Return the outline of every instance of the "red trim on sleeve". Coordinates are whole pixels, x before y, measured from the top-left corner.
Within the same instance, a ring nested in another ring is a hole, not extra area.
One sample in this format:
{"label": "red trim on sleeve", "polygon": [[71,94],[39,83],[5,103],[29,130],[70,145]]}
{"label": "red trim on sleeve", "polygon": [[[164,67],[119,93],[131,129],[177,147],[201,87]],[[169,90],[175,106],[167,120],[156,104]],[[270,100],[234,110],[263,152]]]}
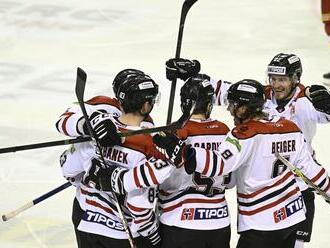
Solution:
{"label": "red trim on sleeve", "polygon": [[68,112],[66,113],[65,114],[66,117],[63,119],[62,125],[62,129],[65,135],[69,136],[68,132],[67,131],[66,124],[70,116],[71,116],[75,113],[71,112]]}
{"label": "red trim on sleeve", "polygon": [[323,167],[320,172],[314,177],[310,180],[314,183],[325,173],[325,169]]}
{"label": "red trim on sleeve", "polygon": [[151,167],[147,161],[146,164],[146,165],[148,169],[150,175],[153,182],[153,184],[158,185],[159,185],[159,182],[158,182],[156,177]]}
{"label": "red trim on sleeve", "polygon": [[136,186],[140,188],[142,187],[139,181],[137,171],[137,167],[134,167],[133,169],[134,181]]}

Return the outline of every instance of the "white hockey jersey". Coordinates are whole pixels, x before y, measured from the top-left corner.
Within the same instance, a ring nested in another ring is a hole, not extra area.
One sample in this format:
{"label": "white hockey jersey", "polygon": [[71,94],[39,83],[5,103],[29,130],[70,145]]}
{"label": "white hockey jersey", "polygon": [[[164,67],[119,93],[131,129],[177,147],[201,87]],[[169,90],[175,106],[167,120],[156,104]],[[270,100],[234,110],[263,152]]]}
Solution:
{"label": "white hockey jersey", "polygon": [[[77,104],[67,109],[59,118],[56,123],[56,127],[59,132],[67,136],[73,137],[77,137],[83,135],[83,128],[84,118],[80,107],[78,103]],[[92,98],[85,103],[86,110],[88,115],[92,114],[94,111],[98,111],[111,114],[114,117],[119,117],[122,113],[120,109],[119,102],[116,98],[113,98],[105,96],[97,96]],[[63,175],[73,183],[76,187],[76,197],[78,201],[81,208],[84,209],[84,205],[85,199],[79,187],[85,188],[85,186],[80,183],[82,176],[88,167],[84,168],[81,163],[70,163],[71,168],[66,168],[66,166],[62,169]],[[146,128],[153,127],[153,119],[149,116],[141,123],[141,127]],[[80,150],[85,150],[85,146],[92,143],[85,143],[86,145],[79,146],[75,145]],[[90,159],[92,155],[86,154],[87,148],[84,154],[85,154],[84,159]],[[94,148],[91,148],[91,152],[94,153]],[[74,174],[72,173],[79,171],[81,173]],[[79,160],[76,157],[75,160]]]}
{"label": "white hockey jersey", "polygon": [[286,228],[300,222],[305,219],[304,205],[300,191],[292,172],[275,157],[275,152],[279,153],[286,158],[299,169],[316,184],[330,195],[330,183],[328,175],[322,167],[316,164],[308,151],[307,145],[301,132],[292,121],[276,118],[272,121],[256,121],[252,120],[247,123],[238,126],[230,132],[222,143],[219,151],[210,151],[196,147],[196,171],[208,176],[216,174],[221,175],[226,174],[232,171],[236,172],[236,179],[238,210],[238,232],[252,229],[257,230],[276,230]]}
{"label": "white hockey jersey", "polygon": [[[84,199],[83,206],[85,212],[79,225],[78,229],[85,232],[97,234],[118,239],[127,239],[127,235],[124,230],[115,205],[112,195],[80,184],[77,190],[81,196],[80,200]],[[152,188],[144,188],[132,191],[128,193],[123,204],[123,209],[131,230],[134,237],[141,235],[146,236],[157,228],[158,221],[153,210],[153,202],[155,195],[155,190]],[[154,148],[151,135],[134,135],[136,136],[126,137],[125,142],[120,146],[116,146],[108,148],[102,148],[102,153],[106,161],[130,169],[145,161]],[[89,143],[75,144],[76,149],[73,153],[67,152],[65,156],[71,157],[64,162],[62,168],[65,177],[69,177],[75,174],[80,175],[78,164],[81,162],[80,166],[87,172],[93,157],[97,157],[94,146]],[[122,131],[139,129],[140,128],[127,126],[115,121],[118,128]]]}
{"label": "white hockey jersey", "polygon": [[312,140],[315,136],[317,123],[330,123],[330,115],[317,111],[312,104],[305,95],[305,87],[300,83],[296,88],[294,95],[290,101],[285,105],[283,109],[279,109],[275,99],[272,92],[271,86],[266,86],[265,89],[266,98],[266,102],[264,106],[264,112],[268,113],[271,117],[274,116],[278,116],[283,117],[294,122],[299,128],[303,133],[307,142],[308,149],[312,155],[314,155],[314,151],[312,147]]}
{"label": "white hockey jersey", "polygon": [[[187,229],[200,230],[211,230],[223,228],[230,225],[229,211],[225,197],[225,184],[224,186],[225,177],[216,175],[211,173],[208,178],[197,172],[189,176],[182,167],[173,171],[170,177],[165,180],[160,186],[159,198],[160,212],[160,221],[169,226],[174,226]],[[207,149],[211,151],[217,151],[223,139],[230,129],[224,124],[216,120],[208,119],[206,120],[191,120],[187,122],[184,128],[177,131],[178,137],[186,138],[186,145],[190,145]]]}
{"label": "white hockey jersey", "polygon": [[219,105],[222,106],[227,105],[227,94],[228,90],[231,85],[231,83],[227,81],[221,80],[219,80],[217,81],[211,78],[210,83],[211,83],[213,88],[214,88],[215,94],[215,105]]}
{"label": "white hockey jersey", "polygon": [[[316,131],[316,125],[319,123],[330,123],[330,115],[321,112],[316,110],[312,104],[305,95],[305,86],[299,83],[295,90],[295,92],[292,98],[283,108],[279,108],[270,85],[265,86],[266,102],[264,106],[264,112],[268,113],[272,117],[276,116],[283,117],[294,122],[300,129],[303,133],[306,139],[308,148],[311,154],[314,155],[314,151],[312,147],[312,139],[314,138]],[[217,81],[211,79],[212,86],[215,88],[216,98],[215,105],[227,105],[227,92],[231,84],[229,82],[221,80]]]}
{"label": "white hockey jersey", "polygon": [[[84,119],[81,109],[78,103],[77,104],[67,109],[59,118],[56,123],[56,129],[61,133],[67,136],[76,137],[83,135],[84,133],[83,129]],[[96,96],[89,100],[85,104],[86,110],[88,115],[90,115],[94,112],[97,111],[105,113],[109,113],[115,117],[119,117],[123,113],[121,113],[119,101],[115,98],[104,96]],[[141,123],[141,127],[147,127],[145,128],[153,127],[154,125],[152,118],[148,115],[145,120]]]}

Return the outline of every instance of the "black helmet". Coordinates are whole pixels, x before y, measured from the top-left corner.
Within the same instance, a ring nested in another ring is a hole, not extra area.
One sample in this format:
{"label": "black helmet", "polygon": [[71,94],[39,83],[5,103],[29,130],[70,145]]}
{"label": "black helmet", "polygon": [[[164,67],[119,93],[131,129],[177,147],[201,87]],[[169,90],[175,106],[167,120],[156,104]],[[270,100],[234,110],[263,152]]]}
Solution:
{"label": "black helmet", "polygon": [[275,56],[271,61],[268,66],[267,70],[267,74],[268,76],[273,75],[278,75],[287,76],[291,78],[296,77],[296,78],[299,83],[302,73],[302,65],[299,57],[293,54],[288,54],[280,53]]}
{"label": "black helmet", "polygon": [[213,104],[214,90],[210,82],[210,77],[204,74],[197,74],[196,76],[188,78],[185,82],[180,91],[181,107],[182,111],[184,111],[185,107],[190,105],[190,100],[196,101],[196,105],[194,109],[194,114],[205,113],[208,111],[209,104]]}
{"label": "black helmet", "polygon": [[229,87],[228,92],[227,98],[229,102],[235,104],[236,106],[240,106],[245,105],[249,107],[251,113],[252,112],[260,112],[265,102],[265,99],[264,88],[262,84],[255,80],[249,79],[244,79],[232,85]]}
{"label": "black helmet", "polygon": [[118,99],[122,106],[125,113],[130,113],[134,112],[139,111],[144,103],[148,101],[153,104],[158,94],[158,85],[147,75],[135,75],[129,77],[119,86],[118,93]]}
{"label": "black helmet", "polygon": [[136,75],[144,75],[144,72],[141,71],[136,69],[125,69],[121,71],[115,76],[115,77],[112,84],[114,94],[118,100],[118,91],[119,87],[128,77]]}

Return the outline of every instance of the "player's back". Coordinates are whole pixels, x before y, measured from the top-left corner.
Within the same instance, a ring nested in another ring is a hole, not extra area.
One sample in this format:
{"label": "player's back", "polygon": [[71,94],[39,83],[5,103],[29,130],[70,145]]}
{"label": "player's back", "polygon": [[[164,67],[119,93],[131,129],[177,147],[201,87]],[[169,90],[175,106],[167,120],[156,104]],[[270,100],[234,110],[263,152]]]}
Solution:
{"label": "player's back", "polygon": [[[122,224],[115,206],[115,201],[110,194],[87,187],[81,188],[86,198],[85,213],[79,226],[79,230],[87,232],[95,233],[113,238],[126,239],[127,235],[123,229]],[[122,144],[111,147],[103,147],[101,151],[106,162],[114,165],[124,167],[129,169],[136,166],[147,158],[152,148],[152,136],[145,134],[126,137],[126,138]],[[125,203],[125,216],[130,226],[135,225],[132,220],[139,218],[137,216],[141,211],[144,216],[145,212],[149,213],[152,206],[152,202],[148,202],[148,198],[149,190],[148,188],[144,188],[128,193]],[[136,130],[141,128],[139,127],[127,126],[114,119],[114,121],[119,131]],[[133,236],[138,236],[137,231],[138,227],[132,229]],[[131,212],[131,208],[137,210],[138,214],[133,215]],[[144,221],[149,221],[145,218]]]}
{"label": "player's back", "polygon": [[[164,224],[183,228],[199,230],[205,230],[218,229],[229,225],[229,214],[227,205],[224,194],[225,187],[223,186],[224,181],[223,177],[213,177],[216,175],[211,175],[211,177],[204,177],[199,173],[188,175],[182,167],[173,171],[170,177],[161,184],[160,189],[160,201],[161,213],[160,221]],[[177,135],[182,138],[186,138],[186,145],[190,145],[194,147],[200,147],[211,150],[217,150],[223,139],[229,130],[225,124],[215,120],[209,119],[205,120],[189,120],[183,129],[178,130]]]}
{"label": "player's back", "polygon": [[[233,168],[237,168],[235,172],[236,180],[238,205],[239,219],[239,231],[252,229],[263,230],[271,230],[285,228],[301,221],[305,218],[303,207],[303,203],[299,188],[293,174],[281,161],[276,158],[275,153],[279,153],[290,161],[296,164],[303,154],[308,153],[303,135],[297,126],[293,122],[283,119],[277,119],[273,121],[250,121],[233,129],[231,133],[227,138],[228,143],[235,144],[237,150],[232,161],[228,160],[224,162],[224,166],[228,166]],[[226,151],[227,147],[221,147],[222,152]]]}

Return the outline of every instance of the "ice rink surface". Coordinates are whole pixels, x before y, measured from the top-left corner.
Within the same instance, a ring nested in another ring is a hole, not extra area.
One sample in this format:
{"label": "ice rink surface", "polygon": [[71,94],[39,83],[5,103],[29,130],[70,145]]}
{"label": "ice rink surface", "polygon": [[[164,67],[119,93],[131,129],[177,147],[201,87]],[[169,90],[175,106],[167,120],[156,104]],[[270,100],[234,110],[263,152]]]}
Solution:
{"label": "ice rink surface", "polygon": [[[138,68],[149,74],[159,83],[162,96],[160,105],[156,106],[152,114],[158,125],[165,124],[170,88],[170,83],[166,80],[164,64],[167,59],[174,56],[182,1],[174,0],[127,0],[123,1],[105,0],[88,1],[84,0],[57,0],[52,3],[39,0],[0,0],[0,107],[0,148],[4,147],[64,139],[55,129],[54,125],[59,115],[76,100],[74,92],[76,67],[81,66],[88,74],[86,98],[100,94],[112,96],[111,82],[117,72],[125,68]],[[306,84],[323,83],[322,74],[329,71],[330,50],[320,17],[320,0],[246,0],[242,1],[224,0],[199,0],[193,7],[187,17],[181,53],[183,57],[200,59],[203,72],[213,77],[235,82],[244,78],[252,78],[264,82],[266,66],[273,56],[280,52],[294,53],[301,57],[303,64],[302,82]],[[69,188],[7,222],[0,222],[0,248],[27,248],[32,247],[53,248],[76,247],[70,218],[74,189]],[[61,175],[58,159],[65,146],[13,153],[0,154],[0,214],[7,212],[66,182]],[[317,196],[314,234],[308,248],[329,248],[330,207]],[[319,162],[330,170],[329,143],[330,126],[319,126],[314,142]],[[232,248],[237,244],[235,192],[230,190],[226,196],[229,200],[232,218]],[[232,126],[232,120],[223,108],[216,107],[212,115]],[[177,96],[173,120],[181,114]]]}

